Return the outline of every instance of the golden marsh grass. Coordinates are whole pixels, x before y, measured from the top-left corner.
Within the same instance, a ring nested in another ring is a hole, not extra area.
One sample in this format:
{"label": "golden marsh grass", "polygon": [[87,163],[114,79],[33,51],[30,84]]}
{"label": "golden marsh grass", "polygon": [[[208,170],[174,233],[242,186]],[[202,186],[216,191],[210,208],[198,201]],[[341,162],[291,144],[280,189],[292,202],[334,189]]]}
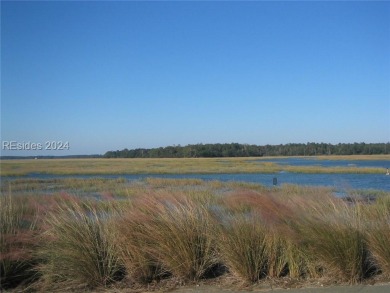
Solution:
{"label": "golden marsh grass", "polygon": [[[261,160],[266,158],[166,158],[153,159],[151,158],[123,159],[110,159],[99,158],[95,159],[49,159],[27,160],[1,160],[1,176],[20,176],[34,173],[64,175],[76,175],[89,174],[93,175],[116,174],[188,174],[192,173],[196,174],[225,173],[273,173],[283,171],[309,173],[382,173],[385,171],[381,168],[359,168],[351,166],[345,167],[298,166],[284,166]],[[380,160],[390,160],[390,155],[383,155],[379,156],[349,156],[315,157],[321,159],[348,159],[367,160],[371,159]]]}

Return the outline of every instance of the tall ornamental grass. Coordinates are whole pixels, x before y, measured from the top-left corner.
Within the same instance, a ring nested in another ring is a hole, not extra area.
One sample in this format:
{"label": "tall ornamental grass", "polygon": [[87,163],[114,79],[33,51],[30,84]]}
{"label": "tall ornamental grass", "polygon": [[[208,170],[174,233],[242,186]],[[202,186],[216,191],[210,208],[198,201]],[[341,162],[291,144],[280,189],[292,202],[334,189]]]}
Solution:
{"label": "tall ornamental grass", "polygon": [[230,271],[242,280],[252,282],[257,281],[263,277],[268,277],[275,278],[285,276],[289,276],[295,278],[301,277],[309,271],[308,260],[304,252],[296,243],[294,237],[294,232],[288,224],[293,215],[293,211],[280,200],[268,192],[256,192],[252,190],[245,190],[240,192],[231,194],[222,199],[221,203],[227,210],[230,215],[227,219],[222,216],[221,223],[221,229],[219,245],[221,254],[223,259]]}
{"label": "tall ornamental grass", "polygon": [[317,267],[320,267],[324,275],[340,281],[346,281],[351,283],[355,283],[360,281],[367,276],[370,269],[370,264],[368,250],[362,228],[362,218],[360,204],[356,203],[347,203],[342,200],[329,197],[324,197],[320,202],[309,201],[302,211],[301,217],[295,219],[298,234],[301,235],[301,244],[307,248],[313,262],[315,262]]}
{"label": "tall ornamental grass", "polygon": [[[117,193],[107,189],[103,182],[90,180],[86,183],[76,180],[65,181],[74,194],[80,187],[83,192],[102,192],[98,198],[75,197],[60,188],[62,181],[54,182],[58,186],[48,195],[30,194],[37,189],[26,187],[28,192],[0,196],[0,248],[1,290],[37,281],[33,287],[43,291],[86,290],[106,287],[123,279],[121,286],[134,285],[137,289],[156,284],[164,278],[185,281],[193,281],[216,276],[228,271],[233,278],[249,283],[286,277],[300,280],[324,278],[330,281],[356,283],[372,276],[381,274],[385,278],[390,278],[390,200],[387,193],[369,201],[353,196],[344,199],[336,198],[330,188],[317,188],[288,185],[272,188],[240,183],[202,182],[198,180],[175,180],[149,179],[126,187],[121,180],[117,182],[126,192],[127,198],[116,199]],[[31,184],[28,180],[16,184]]]}
{"label": "tall ornamental grass", "polygon": [[101,211],[98,207],[94,207],[86,202],[82,203],[78,200],[69,198],[65,203],[59,203],[57,209],[53,212],[49,214],[46,220],[46,231],[42,234],[44,244],[40,247],[39,256],[42,261],[39,270],[46,286],[50,288],[54,285],[84,287],[94,288],[100,286],[105,286],[121,278],[123,271],[122,266],[117,251],[113,230],[110,226],[110,219],[111,215],[105,211]]}
{"label": "tall ornamental grass", "polygon": [[118,246],[118,251],[126,272],[127,279],[133,282],[140,283],[147,283],[161,278],[166,275],[158,258],[152,249],[156,244],[151,238],[148,232],[149,225],[152,219],[151,216],[140,210],[136,207],[129,205],[126,208],[122,209],[121,215],[115,223],[115,229],[117,230],[116,239]]}
{"label": "tall ornamental grass", "polygon": [[[122,224],[123,237],[127,237],[121,242],[128,260],[134,260],[135,265],[140,263],[147,276],[153,276],[157,271],[161,274],[169,274],[187,280],[197,280],[208,274],[218,262],[215,235],[215,223],[205,205],[195,202],[186,196],[163,194],[155,195],[151,194],[139,200],[134,203],[135,209],[129,211]],[[137,258],[141,256],[143,258],[140,262]],[[140,251],[136,254],[134,247]],[[127,262],[127,267],[133,266]]]}
{"label": "tall ornamental grass", "polygon": [[229,218],[223,226],[222,224],[219,239],[219,247],[222,260],[234,276],[246,282],[255,282],[266,275],[267,259],[267,234],[266,229],[259,220],[258,214],[250,214],[248,215],[235,215]]}
{"label": "tall ornamental grass", "polygon": [[2,289],[17,286],[31,279],[34,274],[32,267],[35,262],[33,254],[35,248],[36,232],[35,210],[28,207],[23,198],[16,198],[11,195],[4,195],[0,194],[0,288]]}
{"label": "tall ornamental grass", "polygon": [[387,277],[390,277],[390,197],[382,197],[377,200],[377,202],[369,206],[367,206],[366,211],[367,212],[365,226],[365,232],[367,239],[368,247],[370,251],[375,265],[380,272]]}

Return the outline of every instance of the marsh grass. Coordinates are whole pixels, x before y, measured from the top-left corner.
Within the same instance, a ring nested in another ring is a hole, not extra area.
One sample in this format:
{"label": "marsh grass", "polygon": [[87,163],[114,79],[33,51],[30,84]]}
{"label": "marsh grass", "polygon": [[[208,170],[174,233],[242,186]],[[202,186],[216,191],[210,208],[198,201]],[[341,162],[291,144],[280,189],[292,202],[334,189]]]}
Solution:
{"label": "marsh grass", "polygon": [[208,208],[200,203],[195,202],[190,198],[184,197],[180,197],[174,194],[159,194],[144,198],[135,204],[141,212],[141,217],[147,218],[142,225],[144,238],[147,243],[154,244],[146,249],[157,259],[164,271],[185,280],[197,280],[205,276],[218,262],[216,251],[215,234],[215,223],[209,213]]}
{"label": "marsh grass", "polygon": [[89,192],[108,192],[113,194],[122,193],[122,190],[126,188],[127,184],[127,180],[123,178],[110,179],[104,178],[68,178],[42,179],[20,178],[19,179],[11,180],[1,185],[1,192],[7,192],[10,188],[14,193],[21,192],[27,193],[29,192],[36,194],[37,192],[46,194],[56,192],[60,192],[64,190],[69,191],[67,192],[73,191],[79,194]]}
{"label": "marsh grass", "polygon": [[294,237],[295,235],[288,223],[292,219],[293,211],[280,200],[268,191],[264,191],[260,192],[251,190],[243,190],[224,197],[221,202],[230,216],[227,224],[222,225],[220,246],[221,244],[221,254],[231,270],[244,281],[255,282],[263,277],[276,278],[286,276],[297,278],[302,276],[310,271],[308,260],[305,256],[304,252],[296,243]]}
{"label": "marsh grass", "polygon": [[144,158],[140,159],[52,159],[30,160],[1,160],[1,172],[2,176],[15,176],[26,175],[30,173],[53,174],[61,175],[90,174],[98,175],[107,174],[178,174],[201,173],[225,173],[236,172],[240,173],[245,172],[276,172],[279,168],[273,164],[253,163],[253,159],[243,158],[229,158],[223,161],[217,158],[185,158],[175,159],[167,158],[153,159]]}
{"label": "marsh grass", "polygon": [[150,250],[150,247],[154,245],[148,242],[148,240],[144,233],[144,226],[145,224],[142,217],[136,217],[132,214],[128,214],[116,222],[116,228],[119,232],[116,239],[118,246],[118,251],[126,272],[127,279],[133,282],[144,284],[163,278],[166,274],[158,260]]}
{"label": "marsh grass", "polygon": [[296,220],[297,231],[302,237],[302,245],[306,246],[312,257],[322,268],[324,275],[333,278],[352,283],[356,283],[367,277],[371,268],[368,249],[363,231],[361,210],[360,203],[350,204],[342,200],[328,197],[324,197],[321,202],[316,202],[312,201],[306,205],[304,213],[301,218]]}
{"label": "marsh grass", "polygon": [[390,277],[390,196],[380,198],[373,204],[366,207],[365,211],[367,221],[365,223],[365,233],[367,240],[369,249],[371,253],[374,263],[383,275]]}
{"label": "marsh grass", "polygon": [[165,178],[155,178],[149,177],[145,179],[146,183],[154,187],[173,187],[171,186],[179,187],[188,185],[193,186],[199,186],[204,184],[204,181],[200,179],[189,179],[183,178],[185,179]]}
{"label": "marsh grass", "polygon": [[32,279],[34,274],[32,267],[35,261],[32,255],[35,248],[36,232],[36,227],[35,210],[31,208],[19,198],[12,197],[11,194],[4,195],[0,193],[0,288],[15,287]]}
{"label": "marsh grass", "polygon": [[[13,185],[18,192],[1,195],[1,261],[20,261],[30,267],[17,266],[19,280],[34,266],[41,280],[36,283],[39,291],[60,291],[64,288],[86,290],[90,288],[105,287],[125,277],[124,283],[147,287],[164,282],[168,278],[185,282],[197,281],[229,271],[234,278],[250,284],[266,279],[276,280],[285,277],[301,280],[325,278],[333,282],[357,283],[374,274],[382,274],[385,278],[389,277],[390,202],[388,193],[375,194],[375,198],[369,201],[360,200],[359,194],[351,193],[347,200],[334,197],[332,189],[291,185],[268,188],[260,185],[234,182],[205,181],[188,179],[148,179],[132,182],[100,179],[83,181],[66,178],[56,181],[60,188],[41,194],[41,190],[45,188],[45,181],[36,182],[22,179]],[[123,190],[125,195],[117,197],[117,190]],[[102,195],[98,197],[89,197],[88,193]],[[1,277],[11,276],[9,272]],[[48,179],[47,184],[54,184]]]}
{"label": "marsh grass", "polygon": [[39,256],[42,261],[39,269],[46,288],[50,288],[54,284],[59,284],[77,286],[83,286],[93,288],[99,286],[105,286],[120,279],[123,275],[123,271],[114,241],[114,236],[109,224],[111,215],[92,206],[85,202],[81,203],[75,199],[68,199],[67,202],[59,203],[55,212],[50,213],[46,220],[47,230],[42,234],[44,244],[40,247]]}
{"label": "marsh grass", "polygon": [[[196,174],[202,173],[204,174],[217,173],[275,173],[283,170],[291,172],[316,173],[383,173],[383,169],[379,168],[338,167],[334,168],[315,166],[286,166],[264,161],[260,157],[251,158],[165,158],[107,159],[100,158],[90,159],[50,159],[28,160],[1,160],[1,176],[20,176],[32,173],[64,175],[74,175],[91,174],[95,175],[112,174]],[[348,159],[367,159],[363,156],[348,156]],[[380,156],[380,159],[389,159],[390,155]]]}
{"label": "marsh grass", "polygon": [[249,215],[237,215],[229,217],[229,218],[225,225],[221,225],[219,247],[222,260],[226,265],[231,273],[238,278],[247,282],[257,282],[258,280],[266,275],[267,254],[266,249],[266,232],[265,228],[254,213]]}

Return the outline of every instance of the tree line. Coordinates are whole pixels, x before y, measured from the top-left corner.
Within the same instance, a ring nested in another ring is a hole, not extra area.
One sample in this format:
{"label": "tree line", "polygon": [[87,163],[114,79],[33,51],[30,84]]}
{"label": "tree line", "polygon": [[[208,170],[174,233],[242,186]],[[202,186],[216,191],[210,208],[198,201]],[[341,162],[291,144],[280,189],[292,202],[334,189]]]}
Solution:
{"label": "tree line", "polygon": [[109,151],[104,154],[104,158],[185,158],[208,157],[250,157],[273,156],[307,156],[330,155],[359,155],[386,154],[390,154],[390,143],[341,143],[337,144],[321,143],[295,143],[275,145],[254,145],[234,143],[227,143],[223,144],[217,143],[215,144],[196,144],[184,146],[177,145],[171,146],[147,149],[146,148],[128,149],[113,151]]}

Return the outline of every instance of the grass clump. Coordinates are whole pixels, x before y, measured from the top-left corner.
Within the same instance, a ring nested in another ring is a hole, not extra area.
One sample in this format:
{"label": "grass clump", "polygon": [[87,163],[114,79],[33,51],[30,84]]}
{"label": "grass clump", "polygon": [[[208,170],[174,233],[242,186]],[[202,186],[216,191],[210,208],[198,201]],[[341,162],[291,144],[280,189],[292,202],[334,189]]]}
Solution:
{"label": "grass clump", "polygon": [[58,204],[57,210],[49,214],[46,220],[46,232],[42,235],[44,244],[40,248],[39,255],[43,263],[38,267],[46,287],[53,289],[52,285],[63,285],[94,288],[100,286],[105,286],[121,278],[123,271],[117,252],[117,248],[113,240],[114,236],[109,224],[111,215],[87,203],[82,203],[74,198],[67,200],[66,204]]}
{"label": "grass clump", "polygon": [[165,273],[158,259],[153,252],[152,248],[155,243],[151,242],[150,235],[146,232],[151,220],[149,216],[130,205],[123,210],[121,217],[115,222],[115,228],[118,232],[116,235],[116,239],[118,246],[118,251],[122,262],[126,271],[127,278],[132,282],[141,283],[145,284],[163,277]]}
{"label": "grass clump", "polygon": [[3,289],[17,286],[29,280],[33,277],[33,273],[32,267],[35,261],[33,257],[33,252],[35,248],[36,227],[35,218],[35,210],[30,208],[19,198],[15,198],[10,195],[4,195],[0,194],[0,288]]}
{"label": "grass clump", "polygon": [[374,264],[375,264],[380,272],[387,277],[390,277],[390,197],[382,197],[377,200],[377,202],[372,205],[367,207],[367,218],[370,220],[366,222],[365,227],[365,232],[367,239],[368,246],[372,256]]}
{"label": "grass clump", "polygon": [[233,273],[241,279],[248,282],[255,282],[263,277],[276,278],[286,276],[297,278],[305,274],[308,270],[307,261],[303,252],[295,242],[294,234],[287,220],[291,218],[292,210],[280,200],[276,198],[268,191],[256,192],[252,190],[244,190],[232,194],[223,198],[221,203],[230,214],[227,221],[222,220],[220,242],[222,256],[228,267]]}
{"label": "grass clump", "polygon": [[187,197],[164,194],[150,195],[134,203],[138,210],[132,210],[125,220],[132,226],[134,226],[134,219],[142,219],[142,223],[139,227],[143,227],[139,234],[133,229],[137,236],[136,241],[134,235],[128,238],[130,245],[134,244],[138,247],[137,241],[141,242],[143,247],[140,252],[152,265],[147,272],[150,273],[150,268],[158,268],[160,274],[166,274],[168,273],[185,280],[196,280],[206,276],[218,262],[216,251],[216,246],[214,236],[215,224],[206,206],[195,202]]}
{"label": "grass clump", "polygon": [[266,231],[257,214],[250,214],[248,215],[237,215],[230,217],[226,224],[221,226],[219,246],[222,259],[228,268],[235,276],[244,281],[251,282],[255,282],[266,275],[267,255],[267,246]]}
{"label": "grass clump", "polygon": [[367,277],[370,270],[369,254],[362,228],[361,208],[359,204],[353,205],[347,203],[339,199],[324,197],[321,202],[310,202],[306,206],[305,210],[300,219],[296,219],[298,229],[297,231],[302,238],[301,245],[305,246],[311,256],[312,261],[316,262],[317,267],[320,267],[323,274],[336,280],[345,281],[352,283],[356,283]]}

